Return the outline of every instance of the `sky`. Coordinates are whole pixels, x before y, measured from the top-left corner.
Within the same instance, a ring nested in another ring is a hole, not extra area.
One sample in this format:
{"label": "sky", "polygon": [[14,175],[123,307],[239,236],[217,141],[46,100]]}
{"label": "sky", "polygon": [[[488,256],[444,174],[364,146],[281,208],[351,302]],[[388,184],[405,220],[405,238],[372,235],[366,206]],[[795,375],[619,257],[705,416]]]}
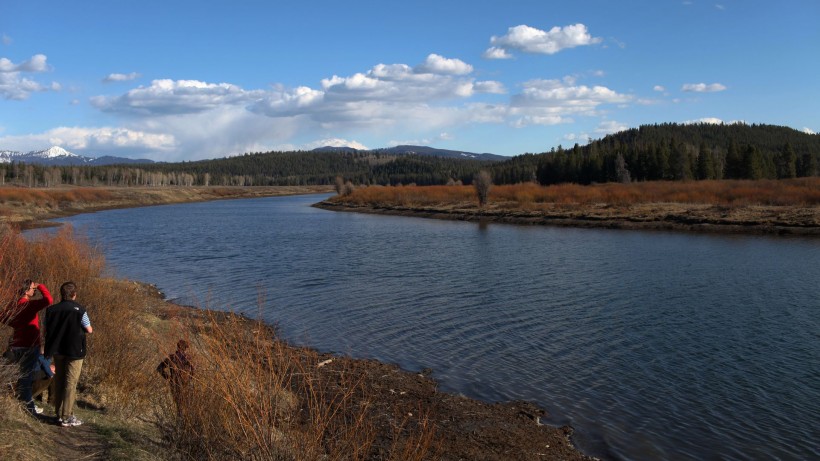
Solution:
{"label": "sky", "polygon": [[315,1],[301,2],[186,0],[97,1],[0,0],[0,150],[31,151],[58,145],[74,153],[93,157],[108,155],[164,161],[196,160],[275,150],[307,150],[327,145],[374,149],[406,144],[511,156],[582,144],[620,130],[656,123],[752,123],[780,125],[811,133],[820,131],[820,0],[655,0],[591,1],[511,0]]}

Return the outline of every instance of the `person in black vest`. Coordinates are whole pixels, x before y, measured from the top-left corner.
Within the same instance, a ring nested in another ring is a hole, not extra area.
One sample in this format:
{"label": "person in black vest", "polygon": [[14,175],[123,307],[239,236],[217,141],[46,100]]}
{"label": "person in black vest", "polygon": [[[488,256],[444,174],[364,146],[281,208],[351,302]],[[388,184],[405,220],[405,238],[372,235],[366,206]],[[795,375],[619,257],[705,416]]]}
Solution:
{"label": "person in black vest", "polygon": [[76,397],[76,388],[81,372],[83,361],[86,355],[86,335],[93,331],[86,309],[75,301],[77,294],[77,286],[72,282],[66,282],[60,287],[61,302],[47,309],[45,325],[46,329],[45,356],[54,358],[55,369],[54,384],[54,405],[58,423],[64,427],[77,426],[83,423],[73,415],[73,409]]}

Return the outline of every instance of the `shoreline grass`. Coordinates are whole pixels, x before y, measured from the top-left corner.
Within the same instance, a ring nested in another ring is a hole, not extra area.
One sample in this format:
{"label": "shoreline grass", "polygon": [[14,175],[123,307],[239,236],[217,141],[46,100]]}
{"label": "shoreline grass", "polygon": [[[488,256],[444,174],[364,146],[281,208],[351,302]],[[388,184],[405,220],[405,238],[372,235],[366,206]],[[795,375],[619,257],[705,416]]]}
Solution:
{"label": "shoreline grass", "polygon": [[669,230],[701,232],[820,236],[820,178],[801,178],[792,180],[739,180],[672,182],[611,183],[585,186],[574,184],[543,186],[531,183],[491,187],[486,205],[479,205],[474,188],[468,186],[370,186],[332,197],[315,206],[326,209],[472,221],[628,229]]}
{"label": "shoreline grass", "polygon": [[[78,301],[88,308],[94,330],[78,388],[80,413],[86,423],[79,432],[41,423],[26,415],[7,390],[17,368],[13,365],[0,366],[0,444],[4,459],[50,459],[41,453],[44,446],[62,446],[52,459],[69,458],[107,459],[392,460],[398,461],[463,459],[471,453],[509,453],[508,459],[529,459],[535,445],[554,447],[536,459],[585,459],[570,444],[566,429],[548,428],[521,416],[520,406],[489,404],[437,393],[433,380],[377,362],[321,353],[312,349],[292,346],[277,336],[276,329],[260,320],[222,312],[166,304],[155,289],[140,283],[103,278],[104,262],[101,252],[67,225],[53,234],[26,239],[10,226],[0,226],[0,301],[14,301],[14,281],[32,277],[55,291],[64,280],[74,280],[79,288]],[[155,368],[181,337],[189,340],[196,369],[193,383],[180,406]],[[467,436],[468,427],[505,427],[504,431],[476,440]],[[5,341],[12,330],[1,327],[0,341]]]}

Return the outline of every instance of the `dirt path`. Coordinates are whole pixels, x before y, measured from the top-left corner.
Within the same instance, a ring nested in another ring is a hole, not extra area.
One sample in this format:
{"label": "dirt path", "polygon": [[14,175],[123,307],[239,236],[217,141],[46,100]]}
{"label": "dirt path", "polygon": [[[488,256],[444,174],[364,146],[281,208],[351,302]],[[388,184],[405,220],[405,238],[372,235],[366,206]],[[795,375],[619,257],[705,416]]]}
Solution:
{"label": "dirt path", "polygon": [[[44,430],[50,437],[52,444],[47,448],[48,454],[59,460],[109,460],[108,444],[96,429],[94,424],[86,422],[82,425],[74,427],[63,427],[55,423],[53,416],[45,416],[39,415],[38,419],[43,425]],[[50,414],[48,407],[43,414]]]}

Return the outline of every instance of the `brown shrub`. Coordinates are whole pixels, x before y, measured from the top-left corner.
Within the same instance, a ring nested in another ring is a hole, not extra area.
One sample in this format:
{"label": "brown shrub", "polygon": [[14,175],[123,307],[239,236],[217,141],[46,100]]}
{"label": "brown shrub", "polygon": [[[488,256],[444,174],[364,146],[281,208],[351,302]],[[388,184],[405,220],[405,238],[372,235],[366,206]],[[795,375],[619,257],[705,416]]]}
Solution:
{"label": "brown shrub", "polygon": [[[545,186],[527,183],[513,185],[493,186],[488,195],[488,203],[512,202],[523,208],[533,207],[539,204],[609,204],[626,205],[644,203],[692,203],[728,206],[758,205],[805,206],[820,205],[820,178],[801,178],[782,180],[735,180],[634,182],[629,184],[613,183],[590,185],[564,184]],[[371,187],[357,190],[345,197],[334,197],[335,201],[356,205],[379,206],[444,206],[470,201],[471,189],[466,186],[427,186],[423,187]]]}

